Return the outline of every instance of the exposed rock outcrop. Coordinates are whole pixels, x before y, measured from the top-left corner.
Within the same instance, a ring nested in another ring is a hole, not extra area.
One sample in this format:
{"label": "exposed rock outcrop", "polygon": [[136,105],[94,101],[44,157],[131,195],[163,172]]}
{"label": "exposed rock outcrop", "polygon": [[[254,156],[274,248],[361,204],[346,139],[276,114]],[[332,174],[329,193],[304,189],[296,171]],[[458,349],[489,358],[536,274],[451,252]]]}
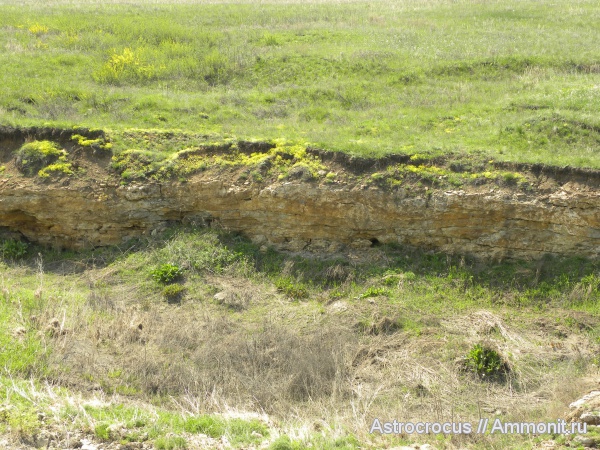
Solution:
{"label": "exposed rock outcrop", "polygon": [[0,184],[0,224],[11,230],[17,230],[30,240],[51,245],[74,248],[119,243],[131,237],[150,232],[168,221],[189,221],[207,224],[215,221],[229,229],[242,232],[258,242],[271,243],[294,252],[306,249],[320,251],[334,250],[341,244],[367,247],[375,243],[398,243],[456,253],[468,253],[488,257],[516,257],[535,258],[547,253],[596,257],[600,254],[600,196],[598,192],[561,190],[539,197],[525,197],[505,192],[482,192],[446,191],[410,197],[404,190],[388,191],[377,189],[299,182],[277,183],[273,185],[235,186],[225,180],[200,178],[186,183],[175,183],[100,187],[92,184],[86,189],[79,186]]}
{"label": "exposed rock outcrop", "polygon": [[[86,176],[45,181],[17,176],[0,178],[0,228],[7,232],[20,232],[29,240],[60,247],[77,248],[114,244],[161,228],[171,222],[193,222],[206,225],[215,224],[244,234],[256,241],[293,251],[309,250],[327,252],[335,251],[344,246],[367,247],[381,243],[394,243],[455,253],[471,254],[487,258],[538,258],[546,254],[579,256],[594,258],[600,256],[600,194],[597,174],[593,173],[592,181],[559,182],[544,174],[528,173],[538,186],[528,191],[492,184],[451,189],[377,186],[356,178],[333,182],[322,177],[307,181],[299,179],[240,181],[232,170],[210,169],[194,175],[185,182],[174,181],[121,184],[118,176],[110,171],[110,157],[91,158],[82,151],[79,165],[88,167]],[[6,168],[11,169],[10,155],[4,153]],[[338,172],[344,170],[342,163],[336,163]]]}

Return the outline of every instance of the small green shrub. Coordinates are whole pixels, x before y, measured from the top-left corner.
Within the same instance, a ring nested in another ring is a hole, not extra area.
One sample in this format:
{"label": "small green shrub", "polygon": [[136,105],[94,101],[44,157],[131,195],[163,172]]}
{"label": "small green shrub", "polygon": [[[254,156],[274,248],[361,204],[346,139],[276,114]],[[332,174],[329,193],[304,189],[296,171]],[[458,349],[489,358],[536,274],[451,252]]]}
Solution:
{"label": "small green shrub", "polygon": [[505,172],[501,173],[501,175],[502,179],[508,184],[515,184],[518,182],[523,181],[525,180],[524,176],[518,173],[514,172]]}
{"label": "small green shrub", "polygon": [[278,35],[267,32],[265,32],[260,40],[259,39],[259,44],[265,46],[278,46],[282,45],[281,39]]}
{"label": "small green shrub", "polygon": [[94,429],[94,434],[100,439],[106,441],[110,440],[110,434],[109,429],[108,431],[109,424],[105,423],[101,423],[101,424],[96,425]]}
{"label": "small green shrub", "polygon": [[111,166],[122,178],[130,180],[148,178],[157,173],[164,161],[164,155],[143,150],[130,149],[113,156]]}
{"label": "small green shrub", "polygon": [[475,344],[471,349],[467,355],[466,360],[466,365],[467,369],[477,374],[479,377],[492,380],[502,378],[508,372],[508,367],[506,363],[498,352],[490,347],[479,344]]}
{"label": "small green shrub", "polygon": [[246,444],[249,443],[258,443],[264,440],[264,438],[269,436],[269,429],[264,423],[256,419],[250,420],[246,420],[234,418],[229,420],[227,424],[228,433],[231,443],[235,445],[242,443]]}
{"label": "small green shrub", "polygon": [[21,241],[11,239],[5,241],[0,244],[0,254],[3,259],[9,259],[13,260],[21,258],[26,255],[28,244]]}
{"label": "small green shrub", "polygon": [[309,438],[309,442],[305,442],[293,440],[286,436],[281,436],[273,442],[271,444],[268,448],[270,450],[298,450],[306,448],[319,448],[323,450],[331,450],[335,449],[340,450],[351,450],[363,448],[355,437],[351,435],[339,438],[334,440],[330,438],[316,434]]}
{"label": "small green shrub", "polygon": [[409,281],[414,281],[417,277],[413,272],[409,271],[404,273],[403,274],[403,279]]}
{"label": "small green shrub", "polygon": [[168,263],[160,266],[156,269],[151,272],[151,274],[154,280],[162,284],[168,284],[180,279],[183,274],[183,269],[173,264]]}
{"label": "small green shrub", "polygon": [[37,419],[37,415],[34,411],[20,410],[12,413],[6,422],[9,424],[10,429],[21,435],[33,435],[39,433],[42,424]]}
{"label": "small green shrub", "polygon": [[62,162],[62,163],[51,164],[44,168],[38,171],[38,176],[42,178],[48,178],[52,174],[61,174],[70,175],[74,173],[72,169],[72,165],[70,163],[66,163]]}
{"label": "small green shrub", "polygon": [[250,175],[255,182],[260,182],[264,181],[264,179],[261,173],[257,171],[252,171]]}
{"label": "small green shrub", "polygon": [[383,280],[383,284],[387,285],[388,286],[393,286],[397,285],[400,281],[400,279],[401,279],[399,275],[391,274],[386,276]]}
{"label": "small green shrub", "polygon": [[36,23],[28,27],[28,31],[33,34],[37,36],[40,36],[46,33],[48,33],[49,29],[47,26]]}
{"label": "small green shrub", "polygon": [[71,135],[71,139],[77,142],[77,144],[83,147],[88,147],[105,149],[107,150],[112,148],[112,144],[106,142],[104,138],[89,139],[84,136],[77,134]]}
{"label": "small green shrub", "polygon": [[185,290],[185,287],[179,284],[171,284],[164,287],[162,294],[164,296],[168,303],[175,303],[180,300],[182,295]]}
{"label": "small green shrub", "polygon": [[383,288],[377,287],[369,287],[364,293],[360,295],[360,298],[367,298],[381,296],[387,295],[387,290]]}
{"label": "small green shrub", "polygon": [[305,284],[297,281],[289,277],[281,277],[275,280],[275,285],[278,290],[283,293],[287,296],[293,299],[299,299],[308,297],[308,290]]}
{"label": "small green shrub", "polygon": [[188,433],[197,434],[201,433],[213,438],[219,438],[226,435],[230,441],[234,445],[241,443],[255,443],[259,442],[269,435],[268,427],[263,423],[257,420],[252,420],[232,419],[228,420],[216,415],[200,415],[187,418],[183,423],[183,430]]}
{"label": "small green shrub", "polygon": [[600,275],[594,274],[590,274],[580,279],[580,285],[586,289],[590,293],[600,293]]}
{"label": "small green shrub", "polygon": [[217,49],[214,49],[205,56],[203,61],[204,77],[205,80],[209,85],[214,86],[221,84],[227,83],[234,73],[234,63]]}
{"label": "small green shrub", "polygon": [[56,143],[47,140],[41,141],[36,140],[25,144],[16,152],[16,164],[18,169],[22,172],[28,175],[32,175],[52,164],[58,161],[63,164],[66,163],[67,152],[59,147]]}

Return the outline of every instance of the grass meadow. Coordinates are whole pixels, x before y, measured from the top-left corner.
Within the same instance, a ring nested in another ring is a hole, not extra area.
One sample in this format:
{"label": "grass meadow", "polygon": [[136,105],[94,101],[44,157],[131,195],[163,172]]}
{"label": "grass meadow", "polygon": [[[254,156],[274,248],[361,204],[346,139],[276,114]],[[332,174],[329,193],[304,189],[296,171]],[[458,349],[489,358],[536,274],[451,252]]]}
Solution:
{"label": "grass meadow", "polygon": [[479,154],[493,159],[579,166],[599,167],[600,49],[597,44],[600,12],[596,1],[408,1],[228,2],[0,2],[0,60],[1,72],[0,123],[16,125],[86,126],[119,131],[129,128],[175,129],[242,139],[287,139],[329,149],[376,156],[388,153]]}

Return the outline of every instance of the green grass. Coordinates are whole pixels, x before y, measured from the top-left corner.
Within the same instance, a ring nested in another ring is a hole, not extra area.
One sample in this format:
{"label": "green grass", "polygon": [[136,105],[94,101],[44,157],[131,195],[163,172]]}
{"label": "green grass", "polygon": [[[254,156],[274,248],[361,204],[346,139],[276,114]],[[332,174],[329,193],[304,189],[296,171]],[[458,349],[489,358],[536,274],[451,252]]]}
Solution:
{"label": "green grass", "polygon": [[35,406],[47,408],[49,405],[49,399],[36,398],[28,382],[21,380],[15,380],[5,376],[0,376],[0,393],[2,400],[0,404],[0,430],[4,435],[8,430],[25,435],[37,434],[42,425]]}
{"label": "green grass", "polygon": [[[112,129],[116,139],[129,128],[169,130],[180,129],[206,136],[269,139],[285,138],[295,142],[309,142],[319,147],[371,155],[398,153],[489,155],[496,159],[566,165],[599,167],[600,124],[596,113],[600,106],[600,51],[596,43],[600,9],[595,1],[559,2],[510,1],[476,2],[442,0],[433,2],[355,2],[348,4],[329,2],[294,3],[279,1],[259,5],[253,2],[202,4],[168,3],[109,5],[27,2],[24,6],[4,2],[0,22],[0,63],[3,68],[3,92],[0,98],[0,123],[18,125],[86,126]],[[154,149],[149,142],[143,147],[122,147],[118,151]]]}
{"label": "green grass", "polygon": [[0,370],[6,374],[13,374],[26,377],[35,375],[40,376],[44,375],[46,367],[46,358],[48,354],[48,348],[43,345],[41,337],[34,332],[23,326],[27,324],[23,316],[24,312],[35,310],[38,302],[31,293],[13,293],[5,288],[0,296]]}
{"label": "green grass", "polygon": [[332,450],[336,449],[341,450],[353,450],[361,448],[361,443],[352,436],[335,439],[325,439],[314,436],[304,441],[300,440],[294,440],[287,436],[281,436],[273,442],[271,444],[268,448],[270,450],[301,450],[305,448],[319,448],[325,450]]}
{"label": "green grass", "polygon": [[[94,433],[99,439],[106,441],[122,440],[131,442],[139,441],[141,436],[154,441],[156,448],[186,448],[185,434],[195,435],[203,434],[213,438],[219,438],[226,436],[231,443],[236,446],[247,444],[259,443],[270,435],[266,424],[256,420],[228,419],[214,415],[184,415],[164,410],[151,411],[147,408],[139,408],[118,404],[100,407],[84,406],[87,421],[93,423]],[[111,434],[110,424],[120,424],[125,431],[118,436]],[[66,415],[73,414],[73,411],[65,410]]]}

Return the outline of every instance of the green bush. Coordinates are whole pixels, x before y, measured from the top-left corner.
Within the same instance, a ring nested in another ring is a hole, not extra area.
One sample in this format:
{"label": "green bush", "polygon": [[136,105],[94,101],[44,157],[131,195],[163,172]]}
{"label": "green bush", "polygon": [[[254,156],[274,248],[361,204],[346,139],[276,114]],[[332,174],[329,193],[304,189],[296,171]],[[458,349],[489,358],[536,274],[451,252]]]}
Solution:
{"label": "green bush", "polygon": [[467,369],[477,374],[479,377],[492,380],[502,378],[508,371],[508,366],[499,353],[495,350],[487,346],[476,343],[469,352],[466,358],[466,363]]}
{"label": "green bush", "polygon": [[396,275],[392,274],[393,275],[388,275],[383,279],[383,283],[387,286],[397,286],[401,279],[400,275]]}
{"label": "green bush", "polygon": [[403,279],[407,281],[412,281],[416,280],[417,276],[412,272],[410,271],[403,273]]}
{"label": "green bush", "polygon": [[205,434],[210,437],[217,438],[223,436],[226,430],[226,425],[225,421],[217,417],[208,415],[200,415],[202,416],[189,417],[184,424],[184,431],[195,434],[200,433]]}
{"label": "green bush", "polygon": [[66,163],[67,152],[59,147],[56,143],[47,140],[39,141],[36,140],[25,144],[16,152],[16,164],[18,169],[22,172],[28,175],[32,175],[57,161],[62,163]]}
{"label": "green bush", "polygon": [[44,168],[38,171],[38,176],[41,178],[48,178],[52,174],[61,174],[70,175],[74,173],[72,169],[72,165],[70,163],[66,163],[62,162],[62,163],[51,164]]}
{"label": "green bush", "polygon": [[28,244],[24,242],[10,239],[5,241],[0,244],[0,255],[5,259],[11,259],[13,260],[21,258],[26,255]]}
{"label": "green bush", "polygon": [[386,289],[378,287],[369,287],[364,293],[360,295],[360,298],[367,298],[380,296],[384,296],[388,294],[388,292]]}
{"label": "green bush", "polygon": [[228,420],[216,415],[200,415],[187,418],[183,424],[183,430],[188,433],[197,434],[201,433],[213,438],[219,438],[223,436],[227,436],[231,443],[235,446],[240,443],[257,443],[263,440],[265,436],[269,435],[268,427],[263,423],[257,420],[244,420],[235,418]]}
{"label": "green bush", "polygon": [[147,178],[157,173],[165,159],[165,155],[158,153],[154,153],[149,151],[130,149],[122,152],[112,157],[111,167],[126,180],[130,180]]}
{"label": "green bush", "polygon": [[183,269],[173,264],[168,263],[160,266],[156,269],[151,272],[151,274],[154,280],[162,284],[168,284],[180,279],[183,274]]}
{"label": "green bush", "polygon": [[100,439],[104,441],[109,441],[110,439],[109,424],[105,423],[101,423],[101,424],[96,425],[94,429],[94,434]]}
{"label": "green bush", "polygon": [[308,297],[308,290],[305,284],[297,281],[290,277],[280,277],[275,280],[275,285],[278,291],[283,292],[287,296],[293,299],[299,299]]}

